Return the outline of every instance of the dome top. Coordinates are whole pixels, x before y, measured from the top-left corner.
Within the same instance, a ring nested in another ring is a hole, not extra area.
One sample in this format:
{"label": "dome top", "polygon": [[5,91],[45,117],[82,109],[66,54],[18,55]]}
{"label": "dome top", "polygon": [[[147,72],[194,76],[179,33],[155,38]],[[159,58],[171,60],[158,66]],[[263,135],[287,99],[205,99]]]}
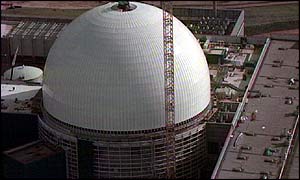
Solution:
{"label": "dome top", "polygon": [[[47,59],[44,71],[43,94],[43,101],[46,111],[57,119],[66,123],[80,127],[99,130],[122,131],[144,130],[165,127],[164,92],[164,69],[163,46],[162,10],[153,6],[136,2],[129,2],[137,7],[129,11],[122,12],[111,9],[117,3],[110,3],[95,8],[85,13],[69,24],[52,46]],[[176,123],[188,120],[204,110],[208,106],[210,99],[210,83],[208,66],[203,52],[198,42],[190,31],[179,20],[174,17],[174,23],[173,27],[174,37],[175,79]]]}

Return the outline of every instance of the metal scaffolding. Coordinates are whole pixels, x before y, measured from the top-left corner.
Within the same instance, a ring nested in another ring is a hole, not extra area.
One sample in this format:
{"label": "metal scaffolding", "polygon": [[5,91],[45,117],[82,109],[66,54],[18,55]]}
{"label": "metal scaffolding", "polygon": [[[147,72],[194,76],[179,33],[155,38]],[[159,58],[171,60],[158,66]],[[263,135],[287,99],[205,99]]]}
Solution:
{"label": "metal scaffolding", "polygon": [[164,79],[165,85],[164,83],[165,93],[165,113],[166,135],[167,161],[167,165],[166,174],[168,179],[174,179],[176,176],[176,172],[175,167],[176,167],[175,144],[175,103],[174,80],[174,57],[173,34],[173,10],[171,1],[161,1],[161,5],[163,10],[163,36],[164,58]]}

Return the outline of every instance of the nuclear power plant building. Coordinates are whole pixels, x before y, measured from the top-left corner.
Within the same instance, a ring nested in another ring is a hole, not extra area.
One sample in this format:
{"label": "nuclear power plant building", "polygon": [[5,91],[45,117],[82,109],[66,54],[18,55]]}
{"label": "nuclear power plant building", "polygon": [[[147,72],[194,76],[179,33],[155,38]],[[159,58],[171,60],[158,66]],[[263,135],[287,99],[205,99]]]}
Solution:
{"label": "nuclear power plant building", "polygon": [[[128,11],[119,11],[116,3],[110,3],[90,10],[74,20],[60,35],[53,45],[48,55],[44,70],[43,91],[43,116],[39,117],[39,135],[43,140],[59,146],[66,150],[67,166],[67,178],[89,177],[100,178],[113,178],[117,177],[134,178],[165,177],[166,159],[165,132],[163,38],[162,10],[153,6],[136,2],[132,2]],[[198,177],[204,164],[205,157],[204,125],[202,121],[210,106],[210,83],[208,66],[203,52],[197,40],[184,24],[174,17],[174,46],[176,50],[174,56],[176,63],[175,67],[176,123],[176,177]]]}
{"label": "nuclear power plant building", "polygon": [[[295,25],[291,21],[288,27],[281,25],[288,22],[278,22],[280,18],[293,19],[296,10],[292,7],[299,2],[235,1],[173,1],[156,2],[152,1],[134,2],[124,1],[79,1],[75,2],[7,1],[2,3],[1,28],[1,57],[1,109],[3,174],[5,178],[60,178],[77,179],[81,178],[98,179],[132,178],[141,179],[196,179],[209,178],[213,179],[232,178],[274,179],[299,178],[299,102],[299,35],[288,34],[290,30],[284,35],[273,33],[276,27],[287,30]],[[267,15],[266,9],[273,11],[282,6],[282,12],[278,12],[278,19]],[[271,24],[260,23],[267,19]],[[260,33],[270,31],[270,35]],[[264,13],[258,13],[262,8]]]}

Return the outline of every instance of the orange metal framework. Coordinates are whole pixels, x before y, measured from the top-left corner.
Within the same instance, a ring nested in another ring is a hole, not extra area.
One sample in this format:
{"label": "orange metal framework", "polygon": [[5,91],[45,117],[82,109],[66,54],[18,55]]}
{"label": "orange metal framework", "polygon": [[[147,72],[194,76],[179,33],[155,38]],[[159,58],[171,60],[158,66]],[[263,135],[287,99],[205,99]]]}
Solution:
{"label": "orange metal framework", "polygon": [[166,175],[168,179],[174,179],[176,176],[176,167],[175,144],[175,103],[174,80],[174,57],[173,34],[173,9],[171,1],[161,1],[161,6],[163,10],[163,36],[164,58],[164,81],[165,103],[165,116],[166,134],[167,166],[166,171],[167,169]]}

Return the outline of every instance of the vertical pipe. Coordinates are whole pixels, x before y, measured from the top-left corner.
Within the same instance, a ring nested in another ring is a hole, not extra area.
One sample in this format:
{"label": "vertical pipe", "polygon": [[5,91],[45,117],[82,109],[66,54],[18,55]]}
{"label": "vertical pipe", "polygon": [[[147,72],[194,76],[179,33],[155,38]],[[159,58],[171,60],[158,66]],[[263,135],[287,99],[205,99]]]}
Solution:
{"label": "vertical pipe", "polygon": [[215,1],[213,1],[213,5],[214,17],[217,17],[217,2]]}
{"label": "vertical pipe", "polygon": [[11,38],[9,35],[8,40],[8,52],[7,56],[8,54],[8,59],[10,63],[11,67],[11,78],[10,78],[12,81],[12,68],[13,66],[12,65],[13,61],[12,63],[11,52],[11,48],[10,41],[11,43]]}

